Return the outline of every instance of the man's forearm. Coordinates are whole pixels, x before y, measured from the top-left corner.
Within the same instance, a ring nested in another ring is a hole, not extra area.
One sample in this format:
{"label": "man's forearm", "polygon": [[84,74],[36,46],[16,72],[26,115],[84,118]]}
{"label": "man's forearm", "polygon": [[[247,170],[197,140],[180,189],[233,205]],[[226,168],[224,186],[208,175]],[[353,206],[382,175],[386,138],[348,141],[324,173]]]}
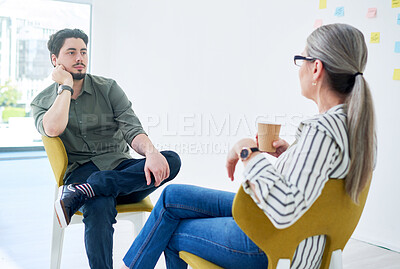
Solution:
{"label": "man's forearm", "polygon": [[53,104],[48,111],[44,114],[43,119],[43,127],[46,134],[51,137],[55,137],[60,135],[65,129],[68,123],[70,103],[71,97],[71,92],[67,91],[63,91],[56,99]]}
{"label": "man's forearm", "polygon": [[133,139],[131,143],[131,147],[138,153],[144,156],[146,156],[149,154],[153,153],[158,152],[146,134],[139,134]]}

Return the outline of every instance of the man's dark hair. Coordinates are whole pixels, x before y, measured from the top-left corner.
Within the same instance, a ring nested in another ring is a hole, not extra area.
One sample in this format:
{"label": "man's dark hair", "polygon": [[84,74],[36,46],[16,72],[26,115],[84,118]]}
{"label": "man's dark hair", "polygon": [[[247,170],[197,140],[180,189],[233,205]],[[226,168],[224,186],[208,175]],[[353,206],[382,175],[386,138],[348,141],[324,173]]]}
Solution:
{"label": "man's dark hair", "polygon": [[86,46],[87,46],[88,42],[88,37],[82,30],[78,29],[63,29],[51,35],[49,40],[47,44],[50,55],[55,54],[56,58],[57,56],[58,58],[61,47],[65,44],[65,39],[70,38],[79,38],[83,40]]}

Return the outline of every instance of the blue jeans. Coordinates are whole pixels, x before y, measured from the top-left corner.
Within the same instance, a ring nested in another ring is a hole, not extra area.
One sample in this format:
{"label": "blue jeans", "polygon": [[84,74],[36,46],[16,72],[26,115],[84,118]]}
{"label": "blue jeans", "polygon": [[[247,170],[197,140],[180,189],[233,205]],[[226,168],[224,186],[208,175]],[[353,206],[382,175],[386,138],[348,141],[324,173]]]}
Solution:
{"label": "blue jeans", "polygon": [[205,259],[224,268],[267,268],[268,263],[266,255],[246,236],[233,220],[231,211],[235,193],[226,192],[187,185],[170,185],[165,188],[144,227],[128,251],[123,260],[126,266],[130,268],[154,268],[163,250],[167,268],[176,269],[187,268],[187,264],[179,258],[179,251],[187,251]]}
{"label": "blue jeans", "polygon": [[[89,183],[94,190],[96,196],[86,201],[81,210],[83,214],[85,227],[85,245],[90,266],[93,269],[101,269],[105,268],[110,269],[113,267],[112,257],[113,241],[113,234],[114,230],[112,225],[116,222],[115,218],[117,214],[116,204],[122,204],[138,202],[142,200],[155,190],[154,179],[152,175],[152,183],[147,185],[144,172],[145,159],[130,159],[124,161],[113,170],[105,171],[100,171],[91,161],[82,165],[68,175],[65,180],[65,184],[78,183]],[[163,181],[161,185],[173,179],[179,173],[181,162],[179,157],[174,151],[162,151],[161,153],[167,160],[170,170],[170,176]]]}

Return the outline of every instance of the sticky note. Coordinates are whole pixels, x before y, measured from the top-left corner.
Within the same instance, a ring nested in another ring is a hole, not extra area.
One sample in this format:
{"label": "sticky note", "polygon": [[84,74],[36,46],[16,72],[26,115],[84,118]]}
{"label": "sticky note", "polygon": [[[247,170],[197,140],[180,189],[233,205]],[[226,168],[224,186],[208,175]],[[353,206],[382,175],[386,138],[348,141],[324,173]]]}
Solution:
{"label": "sticky note", "polygon": [[[319,9],[323,9],[327,8],[327,0],[320,0],[319,5]],[[398,1],[400,1],[400,0],[397,0]],[[395,0],[392,0],[394,1],[395,1]]]}
{"label": "sticky note", "polygon": [[377,8],[368,8],[367,17],[368,18],[372,18],[376,17],[377,12]]}
{"label": "sticky note", "polygon": [[317,19],[314,23],[314,27],[315,29],[320,27],[320,25],[321,27],[323,23],[322,19]]}
{"label": "sticky note", "polygon": [[394,69],[393,78],[393,80],[400,80],[400,69]]}
{"label": "sticky note", "polygon": [[392,8],[396,8],[400,7],[400,0],[392,0]]}
{"label": "sticky note", "polygon": [[394,52],[396,53],[400,53],[400,41],[396,41],[398,42],[395,42],[395,48]]}
{"label": "sticky note", "polygon": [[397,24],[400,25],[400,12],[397,17]]}
{"label": "sticky note", "polygon": [[372,32],[371,34],[370,43],[379,43],[380,41],[380,32]]}
{"label": "sticky note", "polygon": [[334,16],[335,15],[337,17],[343,17],[344,15],[344,7],[342,6],[343,7],[338,7],[336,8]]}

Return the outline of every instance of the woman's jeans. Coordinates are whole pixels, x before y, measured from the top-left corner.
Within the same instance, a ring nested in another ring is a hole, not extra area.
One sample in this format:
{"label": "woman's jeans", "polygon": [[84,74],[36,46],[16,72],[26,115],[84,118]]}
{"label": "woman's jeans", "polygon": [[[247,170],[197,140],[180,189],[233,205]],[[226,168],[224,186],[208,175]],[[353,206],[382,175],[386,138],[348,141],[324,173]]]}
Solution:
{"label": "woman's jeans", "polygon": [[266,255],[246,236],[233,220],[231,211],[234,197],[234,193],[208,189],[189,185],[170,185],[165,188],[144,227],[123,259],[126,266],[130,268],[154,268],[162,252],[164,252],[167,268],[176,269],[187,268],[187,264],[179,258],[179,251],[187,251],[205,259],[224,268],[267,268],[268,263]]}
{"label": "woman's jeans", "polygon": [[[147,185],[144,172],[145,159],[130,159],[124,161],[117,167],[113,170],[105,171],[101,171],[91,162],[85,163],[70,173],[65,180],[65,184],[78,183],[89,183],[92,187],[95,193],[95,197],[87,200],[81,210],[83,214],[83,221],[85,225],[85,245],[90,266],[93,269],[112,269],[113,265],[112,257],[113,241],[113,234],[114,230],[112,225],[117,222],[115,219],[117,212],[115,208],[117,204],[135,203],[141,201],[156,189],[154,185],[154,178],[152,175],[152,183]],[[166,159],[169,165],[170,171],[170,176],[161,183],[163,184],[173,179],[178,173],[180,169],[181,163],[179,156],[173,151],[162,151],[161,153]]]}

